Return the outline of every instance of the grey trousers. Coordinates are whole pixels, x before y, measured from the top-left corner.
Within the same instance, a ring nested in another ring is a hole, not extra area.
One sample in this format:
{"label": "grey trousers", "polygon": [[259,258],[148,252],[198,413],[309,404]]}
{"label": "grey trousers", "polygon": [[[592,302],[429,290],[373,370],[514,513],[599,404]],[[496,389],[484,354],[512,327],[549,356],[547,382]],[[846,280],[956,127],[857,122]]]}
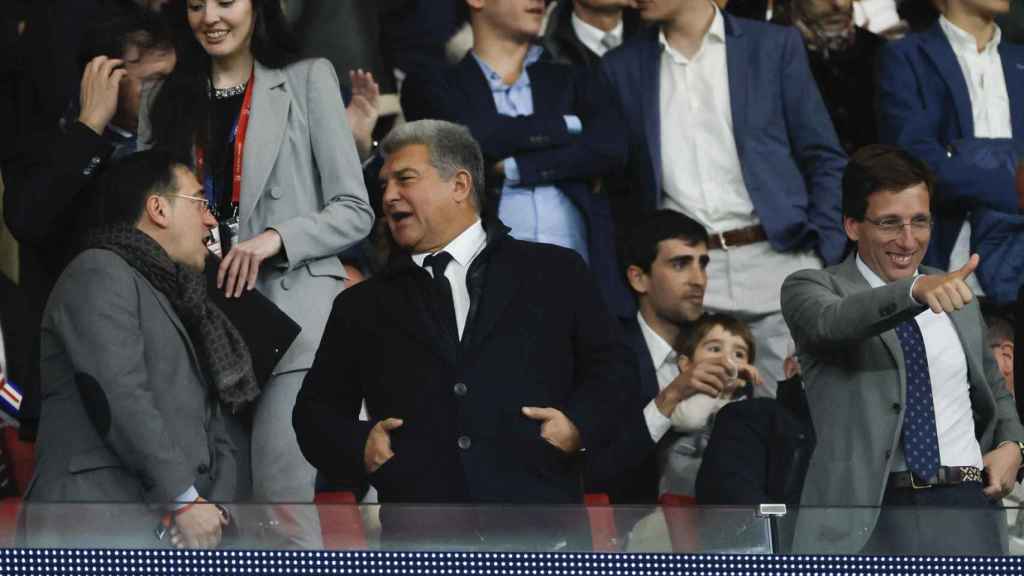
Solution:
{"label": "grey trousers", "polygon": [[253,486],[253,501],[257,506],[266,505],[266,524],[284,539],[284,546],[311,549],[323,548],[318,513],[313,505],[316,469],[301,455],[292,423],[292,411],[306,371],[296,371],[273,376],[264,389],[254,413],[251,446]]}

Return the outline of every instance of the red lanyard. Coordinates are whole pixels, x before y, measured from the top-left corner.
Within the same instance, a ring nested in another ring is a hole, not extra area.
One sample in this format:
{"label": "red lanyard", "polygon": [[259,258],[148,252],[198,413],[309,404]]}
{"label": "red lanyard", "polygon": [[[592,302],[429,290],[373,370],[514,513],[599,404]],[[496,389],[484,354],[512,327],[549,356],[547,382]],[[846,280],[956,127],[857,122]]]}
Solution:
{"label": "red lanyard", "polygon": [[[232,202],[236,205],[240,203],[242,167],[245,140],[250,117],[254,80],[254,73],[251,73],[246,89],[241,109],[234,130],[234,155],[232,171]],[[200,175],[204,175],[205,165],[205,154],[203,148],[196,148],[196,167]]]}

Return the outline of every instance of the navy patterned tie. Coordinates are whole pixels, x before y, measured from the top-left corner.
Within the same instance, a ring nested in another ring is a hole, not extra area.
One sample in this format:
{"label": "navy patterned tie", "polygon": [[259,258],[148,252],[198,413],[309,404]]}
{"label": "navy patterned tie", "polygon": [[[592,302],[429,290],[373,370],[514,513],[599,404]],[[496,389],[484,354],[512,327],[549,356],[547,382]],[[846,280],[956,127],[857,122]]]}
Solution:
{"label": "navy patterned tie", "polygon": [[906,372],[906,408],[902,430],[902,444],[907,465],[910,470],[920,481],[927,482],[936,474],[940,463],[931,381],[923,338],[918,324],[912,319],[898,325],[895,330],[902,347]]}

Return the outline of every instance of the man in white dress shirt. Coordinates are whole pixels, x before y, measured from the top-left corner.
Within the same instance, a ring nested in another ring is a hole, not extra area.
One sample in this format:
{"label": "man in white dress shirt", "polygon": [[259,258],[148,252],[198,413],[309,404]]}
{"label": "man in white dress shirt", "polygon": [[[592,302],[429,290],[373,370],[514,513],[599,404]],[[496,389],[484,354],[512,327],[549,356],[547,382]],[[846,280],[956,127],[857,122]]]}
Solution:
{"label": "man in white dress shirt", "polygon": [[[845,158],[811,73],[800,35],[794,30],[726,15],[711,0],[648,0],[640,4],[642,19],[658,24],[604,57],[600,68],[622,116],[629,141],[628,170],[634,189],[630,199],[641,212],[667,208],[687,215],[708,229],[711,258],[705,307],[737,316],[751,327],[759,350],[757,368],[766,380],[765,392],[773,395],[776,381],[784,379],[783,363],[790,337],[779,311],[778,291],[785,276],[793,271],[839,261],[847,244],[840,227],[839,184]],[[620,211],[619,222],[637,220]]]}
{"label": "man in white dress shirt", "polygon": [[978,304],[964,279],[979,263],[976,255],[963,268],[950,273],[920,266],[931,236],[932,175],[924,163],[896,147],[878,145],[861,148],[852,158],[843,180],[844,227],[858,249],[841,264],[824,270],[804,270],[787,277],[782,289],[782,309],[797,344],[810,409],[818,440],[806,477],[793,552],[899,554],[999,554],[1006,549],[1005,515],[995,507],[1014,486],[1021,460],[1024,433],[1012,399],[985,340],[985,330]]}
{"label": "man in white dress shirt", "polygon": [[[979,251],[983,259],[977,272],[966,280],[975,292],[1001,303],[1015,300],[1019,274],[1001,275],[1024,259],[1019,250],[996,255],[977,243],[991,230],[986,213],[1015,216],[1020,208],[1015,184],[1016,159],[1024,131],[1024,48],[1005,42],[994,18],[1009,11],[1009,0],[948,0],[941,18],[931,28],[884,47],[879,59],[879,140],[900,145],[926,162],[936,172],[936,223],[932,245],[924,263],[951,271],[964,266],[973,250]],[[998,266],[999,260],[1008,260],[1011,266]]]}

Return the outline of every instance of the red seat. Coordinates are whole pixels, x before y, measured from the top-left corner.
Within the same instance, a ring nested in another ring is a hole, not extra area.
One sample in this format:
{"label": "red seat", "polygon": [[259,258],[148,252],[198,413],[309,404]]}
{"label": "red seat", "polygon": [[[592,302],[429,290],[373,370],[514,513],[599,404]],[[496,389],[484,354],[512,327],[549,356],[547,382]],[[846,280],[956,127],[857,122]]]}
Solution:
{"label": "red seat", "polygon": [[618,539],[614,510],[611,506],[609,495],[602,493],[590,493],[584,495],[584,502],[587,508],[588,517],[591,530],[593,551],[598,552],[613,552],[619,550]]}
{"label": "red seat", "polygon": [[360,509],[353,493],[346,491],[341,492],[320,492],[316,494],[314,502],[317,507],[320,520],[323,543],[326,550],[367,550],[366,537]]}
{"label": "red seat", "polygon": [[668,529],[673,551],[679,553],[699,553],[701,549],[698,528],[699,524],[697,502],[695,497],[687,495],[666,493],[659,498]]}
{"label": "red seat", "polygon": [[12,497],[10,498],[0,499],[0,548],[14,548],[16,537],[17,522],[21,504],[21,498]]}
{"label": "red seat", "polygon": [[34,444],[25,442],[18,439],[18,430],[13,427],[4,427],[3,432],[3,451],[8,457],[13,479],[19,495],[24,495],[34,472],[35,462]]}

